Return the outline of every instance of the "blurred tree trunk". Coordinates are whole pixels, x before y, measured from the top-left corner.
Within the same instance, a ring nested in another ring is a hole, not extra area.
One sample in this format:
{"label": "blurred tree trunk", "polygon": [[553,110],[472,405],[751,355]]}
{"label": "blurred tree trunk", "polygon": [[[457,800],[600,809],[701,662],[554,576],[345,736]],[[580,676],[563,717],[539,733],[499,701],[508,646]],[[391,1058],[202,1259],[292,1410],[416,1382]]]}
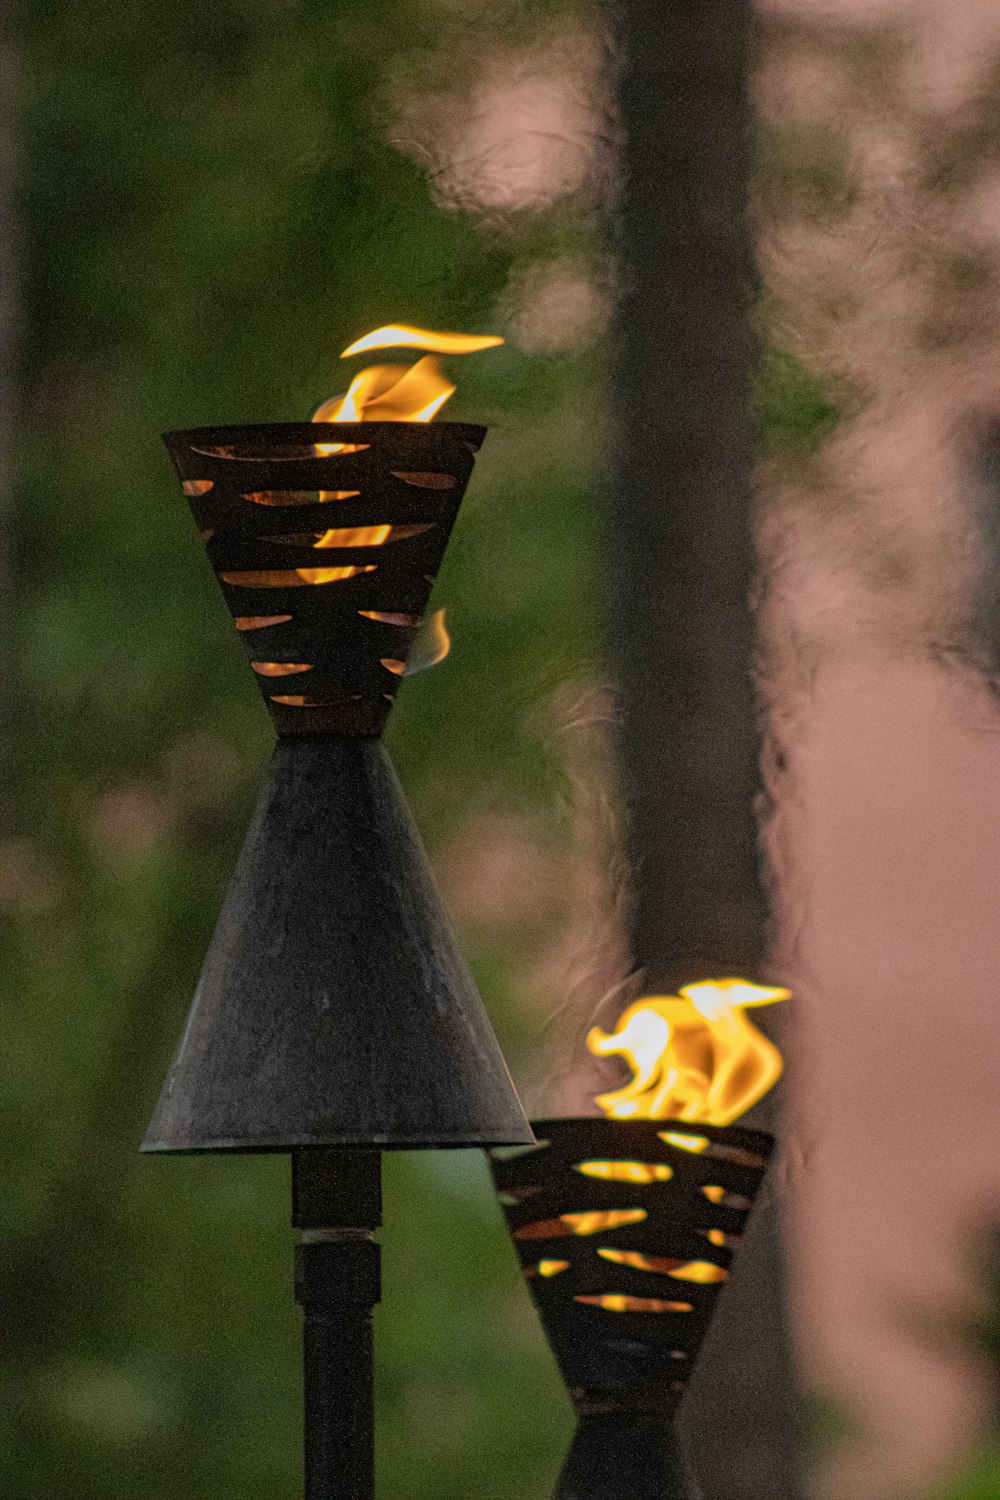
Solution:
{"label": "blurred tree trunk", "polygon": [[17,358],[16,330],[18,297],[17,268],[18,237],[15,210],[15,178],[16,164],[12,118],[14,106],[15,74],[11,19],[9,9],[0,18],[0,590],[7,603],[6,617],[0,624],[0,734],[6,726],[8,713],[12,586],[10,559],[10,501],[12,481]]}
{"label": "blurred tree trunk", "polygon": [[[750,322],[752,255],[747,209],[750,150],[748,85],[751,15],[750,0],[619,0],[616,13],[622,68],[619,96],[625,182],[619,243],[623,292],[618,308],[612,379],[612,481],[608,536],[607,634],[621,702],[617,761],[630,816],[630,862],[637,876],[632,928],[633,956],[647,992],[673,991],[684,981],[732,975],[760,978],[768,923],[754,816],[760,785],[760,735],[753,679],[754,652],[750,392],[755,351]],[[794,1402],[786,1339],[776,1204],[771,1196],[759,1209],[701,1360],[681,1423],[705,1500],[786,1500],[799,1492],[793,1441]],[[774,1098],[748,1116],[748,1123],[773,1126]]]}

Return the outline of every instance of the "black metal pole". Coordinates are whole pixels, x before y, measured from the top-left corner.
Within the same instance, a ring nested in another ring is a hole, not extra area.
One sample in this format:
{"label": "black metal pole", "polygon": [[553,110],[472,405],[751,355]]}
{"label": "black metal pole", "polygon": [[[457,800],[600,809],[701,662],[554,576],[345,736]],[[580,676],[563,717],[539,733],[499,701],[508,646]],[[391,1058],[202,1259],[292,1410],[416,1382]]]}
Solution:
{"label": "black metal pole", "polygon": [[304,1313],[304,1424],[305,1500],[375,1500],[372,1308],[380,1301],[380,1250],[372,1235],[381,1224],[380,1153],[313,1146],[292,1152],[293,1225],[304,1233],[295,1253],[296,1297]]}

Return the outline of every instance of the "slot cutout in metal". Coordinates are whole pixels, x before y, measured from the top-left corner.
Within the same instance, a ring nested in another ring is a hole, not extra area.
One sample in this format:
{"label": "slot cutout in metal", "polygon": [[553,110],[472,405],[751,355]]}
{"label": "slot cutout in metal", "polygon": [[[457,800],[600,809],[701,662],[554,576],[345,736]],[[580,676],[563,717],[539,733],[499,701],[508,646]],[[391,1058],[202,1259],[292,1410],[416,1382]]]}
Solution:
{"label": "slot cutout in metal", "polygon": [[250,664],[256,674],[266,677],[277,678],[300,674],[313,670],[313,664],[267,662],[255,661]]}
{"label": "slot cutout in metal", "polygon": [[223,583],[246,588],[288,588],[306,585],[315,586],[345,581],[357,575],[376,571],[377,564],[367,565],[309,569],[240,571],[236,572],[222,571],[217,575]]}
{"label": "slot cutout in metal", "polygon": [[247,616],[235,617],[234,623],[239,631],[250,631],[272,627],[291,621],[294,617],[289,614],[267,616]]}
{"label": "slot cutout in metal", "polygon": [[392,476],[411,486],[428,489],[443,490],[457,487],[459,480],[450,473],[429,471],[425,472],[391,470]]}

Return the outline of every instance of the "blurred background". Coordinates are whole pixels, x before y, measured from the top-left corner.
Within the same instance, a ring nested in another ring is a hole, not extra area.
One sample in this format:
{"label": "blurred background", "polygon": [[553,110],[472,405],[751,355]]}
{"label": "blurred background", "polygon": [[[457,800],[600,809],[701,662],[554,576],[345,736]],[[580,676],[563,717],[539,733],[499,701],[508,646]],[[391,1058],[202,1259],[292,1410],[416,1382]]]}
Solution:
{"label": "blurred background", "polygon": [[[12,1500],[221,1500],[298,1492],[300,1327],[292,1301],[285,1160],[140,1159],[136,1152],[176,1041],[273,738],[157,435],[186,425],[304,418],[345,383],[339,349],[384,321],[504,335],[504,349],[458,363],[450,416],[491,425],[433,600],[448,610],[452,656],[403,692],[387,738],[506,1054],[533,1112],[579,1104],[581,1034],[625,977],[616,804],[606,745],[616,697],[601,636],[609,327],[617,300],[615,46],[608,10],[588,0],[118,0],[34,1],[5,13],[0,132],[0,752],[0,928],[3,945],[0,1494]],[[758,9],[753,71],[759,358],[755,393],[762,692],[770,715],[768,847],[778,964],[797,995],[784,1181],[793,1326],[811,1491],[825,1497],[1000,1496],[990,1353],[989,1239],[999,1218],[1000,724],[993,687],[1000,641],[1000,5],[994,0],[769,0]],[[380,1491],[410,1500],[543,1500],[559,1472],[572,1419],[476,1153],[423,1153],[387,1160],[386,1299],[377,1321]],[[761,1490],[742,1480],[714,1500],[752,1500]]]}

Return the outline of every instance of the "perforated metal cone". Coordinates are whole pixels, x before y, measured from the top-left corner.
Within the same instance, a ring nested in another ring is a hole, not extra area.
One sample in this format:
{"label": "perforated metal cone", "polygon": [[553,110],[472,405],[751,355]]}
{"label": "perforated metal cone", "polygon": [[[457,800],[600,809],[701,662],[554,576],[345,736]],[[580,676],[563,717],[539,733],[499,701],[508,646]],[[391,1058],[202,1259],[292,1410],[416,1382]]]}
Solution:
{"label": "perforated metal cone", "polygon": [[147,1151],[285,1150],[303,1145],[454,1146],[533,1140],[474,983],[455,946],[423,852],[385,752],[376,740],[316,740],[280,741],[217,926],[183,1036],[143,1147]]}
{"label": "perforated metal cone", "polygon": [[485,429],[451,423],[364,422],[327,424],[305,423],[197,429],[164,435],[217,577],[279,734],[378,735],[389,713]]}
{"label": "perforated metal cone", "polygon": [[[572,1399],[579,1412],[622,1411],[672,1413],[685,1390],[773,1148],[772,1136],[735,1126],[713,1127],[666,1121],[568,1118],[533,1122],[538,1147],[508,1158],[491,1154],[493,1177],[531,1294]],[[623,1163],[636,1164],[632,1176],[654,1178],[649,1182],[613,1180],[611,1173]]]}

